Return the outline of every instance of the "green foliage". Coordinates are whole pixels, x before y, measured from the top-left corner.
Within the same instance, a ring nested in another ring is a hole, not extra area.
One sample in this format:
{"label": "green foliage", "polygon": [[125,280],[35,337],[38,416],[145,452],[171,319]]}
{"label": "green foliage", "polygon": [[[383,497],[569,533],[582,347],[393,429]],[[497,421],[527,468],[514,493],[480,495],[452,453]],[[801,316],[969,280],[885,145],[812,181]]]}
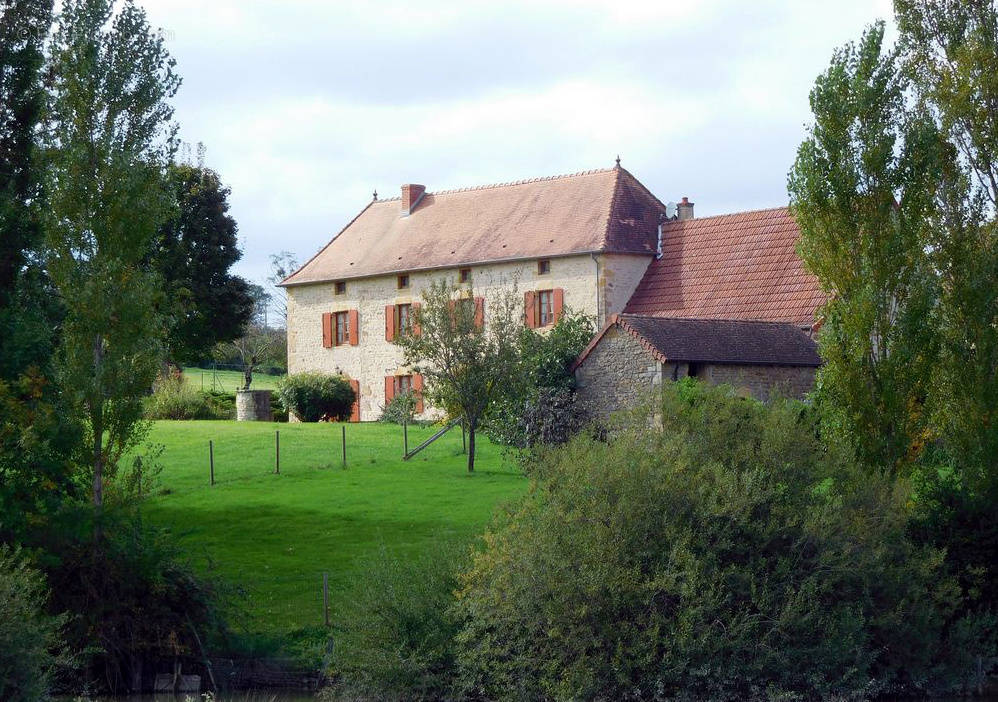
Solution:
{"label": "green foliage", "polygon": [[234,340],[241,336],[252,314],[254,304],[247,281],[231,273],[230,268],[243,256],[238,246],[236,221],[228,214],[230,189],[223,185],[218,174],[202,165],[171,164],[166,174],[178,205],[172,217],[159,228],[151,263],[163,279],[166,292],[165,310],[171,319],[167,343],[171,360],[179,364],[195,362],[207,357],[217,344]]}
{"label": "green foliage", "polygon": [[575,378],[569,368],[595,335],[595,320],[583,314],[567,311],[546,334],[527,328],[521,330],[518,347],[518,365],[516,373],[507,380],[502,394],[489,409],[485,427],[490,439],[498,443],[522,448],[541,444],[562,443],[583,427],[584,414],[574,400]]}
{"label": "green foliage", "polygon": [[417,404],[417,397],[413,391],[397,393],[392,399],[384,408],[378,421],[400,425],[413,423],[415,416]]}
{"label": "green foliage", "polygon": [[48,548],[52,563],[47,568],[51,583],[58,583],[51,596],[54,609],[74,613],[64,627],[66,640],[72,649],[82,651],[78,685],[96,680],[100,690],[111,693],[128,691],[134,670],[142,670],[147,675],[157,669],[167,669],[177,658],[190,666],[202,661],[201,644],[210,645],[226,632],[221,608],[231,593],[212,577],[195,573],[170,534],[143,521],[137,511],[110,509],[103,514],[99,548],[95,548],[92,512],[81,508],[65,512],[63,523]]}
{"label": "green foliage", "polygon": [[924,406],[937,355],[937,343],[932,333],[938,287],[926,249],[929,214],[935,206],[931,193],[938,176],[937,154],[939,146],[934,125],[924,114],[906,112],[904,97],[909,86],[897,68],[896,55],[882,52],[884,26],[881,22],[867,31],[858,45],[850,44],[834,53],[830,68],[818,78],[810,97],[815,122],[800,149],[789,179],[792,207],[801,231],[799,254],[832,298],[820,312],[825,321],[818,339],[824,365],[819,373],[819,387],[826,405],[868,465],[907,471],[925,445],[929,413]]}
{"label": "green foliage", "polygon": [[143,400],[143,418],[151,420],[193,420],[232,419],[235,415],[234,397],[228,393],[203,391],[183,382],[182,378],[169,378],[158,381],[152,394]]}
{"label": "green foliage", "polygon": [[873,695],[885,690],[922,689],[928,682],[967,673],[972,647],[952,646],[958,660],[941,660],[943,625],[959,598],[954,583],[941,573],[941,553],[913,546],[905,537],[907,489],[890,477],[858,471],[845,449],[823,443],[803,406],[785,401],[766,405],[735,396],[729,388],[702,388],[690,383],[665,386],[661,430],[649,431],[646,419],[608,444],[580,437],[564,447],[537,452],[530,473],[536,477],[525,500],[496,521],[463,581],[457,604],[465,622],[459,640],[464,690],[469,696],[496,699],[610,699],[633,698],[733,699]]}
{"label": "green foliage", "polygon": [[364,560],[360,568],[364,575],[349,595],[350,608],[337,623],[330,673],[337,681],[325,696],[329,699],[397,699],[401,700],[444,699],[451,695],[455,668],[455,637],[460,627],[453,610],[453,594],[456,587],[458,565],[466,552],[451,541],[439,542],[428,552],[412,558],[402,559],[392,554],[384,547],[375,555]]}
{"label": "green foliage", "polygon": [[304,422],[316,422],[326,419],[341,421],[350,417],[352,405],[355,401],[355,394],[348,381],[341,376],[316,372],[307,372],[288,375],[278,383],[277,393],[288,410]]}
{"label": "green foliage", "polygon": [[413,328],[420,332],[401,334],[395,340],[404,353],[404,365],[423,375],[426,382],[423,396],[436,406],[442,408],[452,417],[464,416],[468,431],[468,472],[474,471],[476,433],[489,407],[505,393],[506,386],[517,378],[518,362],[517,341],[523,327],[522,301],[513,287],[481,300],[483,324],[479,324],[476,297],[473,287],[442,280],[433,283],[422,293],[422,307],[414,312]]}
{"label": "green foliage", "polygon": [[69,663],[62,638],[62,629],[66,616],[52,617],[45,614],[48,597],[48,591],[43,575],[29,564],[23,552],[0,544],[0,698],[9,702],[33,702],[47,698],[53,675],[59,665]]}
{"label": "green foliage", "polygon": [[58,359],[59,384],[75,416],[86,419],[85,459],[92,477],[94,505],[101,508],[104,479],[113,475],[119,458],[132,446],[142,410],[142,399],[159,373],[165,328],[157,310],[163,283],[145,265],[155,237],[175,206],[163,174],[173,154],[175,129],[169,102],[180,83],[161,36],[151,32],[144,12],[130,0],[117,4],[109,0],[66,0],[53,37],[48,68],[52,76],[47,134],[49,206],[47,210],[48,270],[66,310]]}

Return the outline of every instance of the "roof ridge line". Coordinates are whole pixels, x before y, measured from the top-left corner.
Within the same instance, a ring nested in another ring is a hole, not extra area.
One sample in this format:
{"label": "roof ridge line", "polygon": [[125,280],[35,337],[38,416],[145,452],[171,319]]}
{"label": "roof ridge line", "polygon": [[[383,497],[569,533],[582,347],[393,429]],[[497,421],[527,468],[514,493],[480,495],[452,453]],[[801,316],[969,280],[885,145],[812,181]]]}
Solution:
{"label": "roof ridge line", "polygon": [[760,208],[712,215],[684,220],[678,219],[668,220],[663,222],[663,226],[672,225],[679,223],[697,223],[706,220],[717,219],[727,217],[765,212],[771,212],[779,210],[790,210],[789,204],[788,205]]}
{"label": "roof ridge line", "polygon": [[[426,191],[426,195],[439,195],[501,188],[548,181],[571,178],[610,172],[616,170],[613,166],[609,168],[584,170],[582,171],[503,182],[478,185],[435,191]],[[375,202],[401,201],[401,196],[389,198],[380,198]]]}
{"label": "roof ridge line", "polygon": [[798,328],[791,322],[761,319],[750,319],[695,317],[680,317],[661,315],[642,314],[622,312],[618,314],[623,318],[625,317],[655,320],[686,321],[699,322],[718,322],[748,324],[758,324],[786,325]]}

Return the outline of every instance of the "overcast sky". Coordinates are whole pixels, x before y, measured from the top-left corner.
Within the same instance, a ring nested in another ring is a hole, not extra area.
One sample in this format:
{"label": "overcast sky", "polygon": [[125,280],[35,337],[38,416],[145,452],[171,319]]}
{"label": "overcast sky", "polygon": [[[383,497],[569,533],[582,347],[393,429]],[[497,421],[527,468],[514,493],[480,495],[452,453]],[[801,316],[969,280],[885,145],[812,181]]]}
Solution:
{"label": "overcast sky", "polygon": [[866,24],[891,15],[889,0],[654,2],[622,0],[337,2],[333,0],[144,0],[152,24],[163,29],[184,81],[175,106],[184,141],[205,143],[208,163],[232,189],[231,201],[244,255],[236,271],[257,283],[267,275],[269,254],[288,249],[306,261],[368,203],[375,188],[382,197],[397,196],[402,182],[422,183],[431,191],[610,167],[618,153],[622,164],[664,201],[690,196],[698,216],[786,204],[786,176],[809,118],[808,91],[837,46],[859,37]]}

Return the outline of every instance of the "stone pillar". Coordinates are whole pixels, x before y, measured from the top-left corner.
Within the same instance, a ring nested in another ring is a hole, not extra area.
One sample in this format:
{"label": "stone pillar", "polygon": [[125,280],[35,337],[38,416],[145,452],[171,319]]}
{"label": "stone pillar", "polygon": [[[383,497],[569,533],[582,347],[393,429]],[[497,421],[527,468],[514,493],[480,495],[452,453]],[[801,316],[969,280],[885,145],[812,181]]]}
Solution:
{"label": "stone pillar", "polygon": [[271,404],[271,390],[237,390],[236,397],[236,421],[272,421]]}

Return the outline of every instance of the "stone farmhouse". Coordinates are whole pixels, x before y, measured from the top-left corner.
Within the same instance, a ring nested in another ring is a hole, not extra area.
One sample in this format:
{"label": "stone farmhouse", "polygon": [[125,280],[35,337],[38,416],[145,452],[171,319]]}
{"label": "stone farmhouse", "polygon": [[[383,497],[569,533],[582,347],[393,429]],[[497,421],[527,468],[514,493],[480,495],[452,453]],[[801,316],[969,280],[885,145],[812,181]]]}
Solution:
{"label": "stone farmhouse", "polygon": [[319,370],[345,374],[357,394],[352,421],[374,421],[396,393],[422,389],[422,378],[405,367],[393,337],[405,330],[426,286],[440,277],[475,284],[477,311],[488,325],[487,296],[515,280],[523,294],[526,326],[542,330],[553,325],[567,307],[593,316],[602,330],[574,365],[583,399],[608,411],[629,405],[641,392],[666,380],[693,374],[713,382],[730,382],[761,398],[778,388],[797,395],[810,388],[819,361],[809,332],[824,296],[795,253],[797,229],[786,208],[697,219],[685,197],[674,213],[619,163],[613,168],[526,181],[431,193],[421,185],[402,185],[400,198],[374,199],[316,255],[282,283],[288,294],[288,372]]}

